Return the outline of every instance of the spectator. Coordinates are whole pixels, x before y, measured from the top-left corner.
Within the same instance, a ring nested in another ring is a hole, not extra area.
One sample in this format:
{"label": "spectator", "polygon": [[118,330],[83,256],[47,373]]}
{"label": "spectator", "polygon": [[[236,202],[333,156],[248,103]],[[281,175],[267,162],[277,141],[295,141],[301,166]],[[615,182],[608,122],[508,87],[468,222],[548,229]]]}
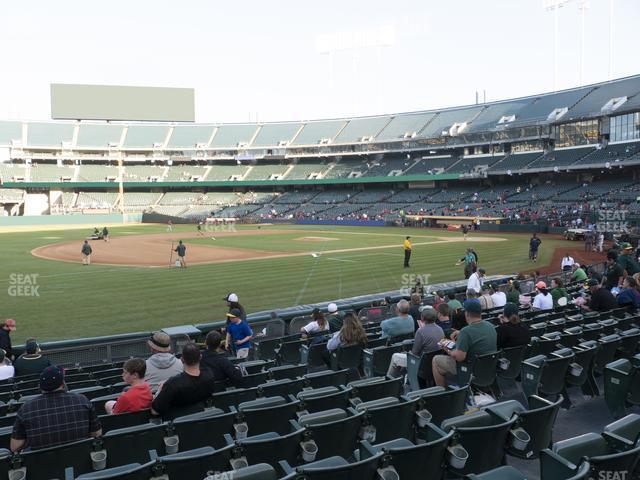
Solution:
{"label": "spectator", "polygon": [[446,304],[442,304],[438,306],[437,311],[437,318],[436,323],[445,333],[449,333],[452,329],[452,323],[450,319],[450,307]]}
{"label": "spectator", "polygon": [[573,266],[575,262],[568,252],[567,252],[563,258],[561,262],[561,271],[567,274],[571,271]]}
{"label": "spectator", "polygon": [[591,298],[587,304],[581,308],[591,311],[608,311],[618,307],[618,303],[612,293],[608,290],[601,287],[598,281],[594,279],[590,279],[587,283],[587,285],[591,294]]}
{"label": "spectator", "polygon": [[434,294],[434,304],[433,306],[436,310],[440,304],[446,303],[444,292],[440,291],[436,291]]}
{"label": "spectator", "polygon": [[347,313],[344,317],[343,326],[340,331],[334,333],[334,334],[327,344],[327,350],[331,351],[343,346],[355,344],[359,344],[365,346],[367,342],[367,337],[365,331],[357,317],[352,313]]}
{"label": "spectator", "polygon": [[532,305],[532,310],[549,310],[553,309],[553,298],[548,290],[545,281],[539,281],[535,284],[538,294],[534,298]]}
{"label": "spectator", "polygon": [[241,317],[241,311],[238,309],[232,309],[227,315],[230,321],[228,326],[227,337],[232,341],[226,347],[236,353],[237,358],[248,358],[252,344],[251,339],[253,335],[253,331],[245,321]]}
{"label": "spectator", "polygon": [[[152,403],[152,412],[163,417],[163,419],[174,418],[184,409],[195,406],[204,401],[211,396],[214,390],[213,373],[207,368],[200,369],[201,354],[198,347],[192,342],[183,347],[182,354],[183,372],[169,379],[161,385],[157,394]],[[239,316],[234,318],[241,320]],[[234,311],[234,315],[239,314]]]}
{"label": "spectator", "polygon": [[380,324],[382,332],[381,338],[391,338],[414,333],[414,323],[413,319],[409,314],[409,302],[405,300],[402,300],[397,303],[396,310],[397,316],[384,320]]}
{"label": "spectator", "polygon": [[39,374],[47,367],[51,365],[51,363],[48,358],[42,355],[40,348],[35,339],[31,338],[26,341],[25,348],[25,353],[16,359],[14,363],[15,372],[15,376],[20,376],[34,374]]}
{"label": "spectator", "polygon": [[6,353],[6,357],[12,362],[15,358],[12,349],[12,344],[10,336],[10,333],[16,330],[16,321],[12,319],[6,319],[0,326],[0,346]]}
{"label": "spectator", "polygon": [[35,450],[93,437],[97,437],[102,434],[101,425],[92,404],[85,396],[65,391],[64,372],[59,366],[49,366],[40,374],[40,388],[43,393],[32,399],[26,401],[18,411],[11,436],[10,447],[14,453],[27,448]]}
{"label": "spectator", "polygon": [[640,308],[640,292],[638,292],[636,280],[632,277],[628,276],[624,280],[622,289],[616,298],[618,305],[622,307],[626,307],[630,306],[634,308]]}
{"label": "spectator", "polygon": [[511,303],[520,304],[520,297],[522,293],[520,289],[520,282],[516,280],[514,281],[510,281],[510,289],[507,295],[507,302]]}
{"label": "spectator", "polygon": [[[224,299],[226,302],[229,314],[233,310],[239,310],[241,319],[246,321],[246,312],[243,306],[239,302],[238,296],[234,293],[229,293]],[[228,334],[228,329],[230,322],[230,318],[227,314],[226,319],[226,323],[223,332],[226,332],[226,345],[230,345],[231,340]]]}
{"label": "spectator", "polygon": [[216,330],[212,330],[206,336],[205,341],[207,348],[202,355],[200,363],[202,368],[210,368],[214,381],[228,381],[235,387],[241,386],[243,374],[229,359],[226,355],[222,347],[222,334]]}
{"label": "spectator", "polygon": [[301,329],[302,336],[305,337],[311,334],[319,332],[328,332],[330,327],[323,313],[317,308],[313,310],[312,317],[312,321],[308,323],[304,326]]}
{"label": "spectator", "polygon": [[454,349],[445,349],[445,355],[435,355],[432,365],[433,376],[438,386],[446,386],[446,375],[455,376],[457,372],[457,363],[465,362],[465,359],[496,351],[497,335],[495,329],[490,323],[482,320],[482,310],[479,302],[467,300],[464,304],[465,318],[468,325],[459,331],[453,331],[451,338],[457,342]]}
{"label": "spectator", "polygon": [[507,303],[504,307],[503,314],[499,316],[500,325],[496,328],[497,338],[497,348],[500,349],[520,346],[529,344],[531,337],[530,331],[527,326],[521,323],[519,316],[518,306],[513,303]]}
{"label": "spectator", "polygon": [[448,294],[448,302],[447,302],[451,312],[455,312],[462,309],[462,304],[458,299],[457,301],[456,296],[453,292]]}
{"label": "spectator", "polygon": [[471,274],[468,280],[467,286],[467,290],[472,290],[478,294],[482,291],[483,278],[485,277],[486,272],[484,268],[478,268],[476,272]]}
{"label": "spectator", "polygon": [[507,297],[505,293],[501,289],[495,285],[491,285],[489,292],[491,295],[494,307],[503,307],[507,302]]}
{"label": "spectator", "polygon": [[551,278],[551,294],[553,302],[553,307],[558,307],[558,301],[562,298],[568,299],[568,295],[566,290],[563,285],[563,281],[559,278]]}
{"label": "spectator", "polygon": [[338,306],[334,303],[330,303],[327,308],[328,312],[326,317],[330,327],[330,332],[335,332],[339,331],[342,327],[343,323],[343,316],[338,310]]}
{"label": "spectator", "polygon": [[483,310],[488,310],[494,308],[493,300],[491,295],[489,286],[482,286],[482,293],[478,299]]}
{"label": "spectator", "polygon": [[588,279],[588,277],[586,273],[579,263],[574,263],[573,268],[573,273],[571,277],[571,281],[574,282],[582,282]]}
{"label": "spectator", "polygon": [[423,295],[424,297],[425,292],[424,287],[422,283],[420,278],[418,277],[415,284],[412,288],[411,290],[411,294],[418,294],[421,299]]}
{"label": "spectator", "polygon": [[152,354],[146,361],[146,369],[145,380],[153,390],[161,383],[182,372],[183,368],[182,364],[171,352],[170,338],[168,334],[159,331],[154,333],[147,343],[151,350]]}
{"label": "spectator", "polygon": [[[414,343],[411,350],[413,354],[419,357],[425,353],[429,353],[440,349],[438,342],[444,338],[444,333],[442,328],[435,323],[437,317],[436,310],[432,308],[425,308],[422,312],[418,330],[416,331]],[[393,353],[387,374],[390,377],[394,378],[399,376],[402,369],[406,369],[407,361],[407,353]],[[446,306],[444,303],[440,306]]]}
{"label": "spectator", "polygon": [[620,264],[627,275],[632,276],[640,271],[640,265],[634,257],[632,244],[624,241],[621,245],[621,252],[616,261]]}
{"label": "spectator", "polygon": [[606,266],[605,271],[605,277],[603,282],[603,286],[611,291],[612,288],[621,286],[625,271],[622,265],[618,261],[618,254],[614,251],[609,251],[607,254]]}
{"label": "spectator", "polygon": [[0,349],[0,380],[4,380],[13,377],[15,372],[13,365],[10,364],[5,357],[6,353],[3,349]]}
{"label": "spectator", "polygon": [[146,363],[143,359],[137,358],[127,360],[124,364],[122,376],[124,382],[131,386],[123,394],[118,397],[116,401],[109,401],[105,403],[105,411],[109,414],[118,414],[130,412],[134,412],[150,409],[153,398],[151,387],[144,381],[146,370]]}
{"label": "spectator", "polygon": [[414,326],[414,332],[418,327],[418,322],[421,318],[422,300],[420,296],[416,294],[412,294],[410,303],[409,312],[410,316],[413,318]]}

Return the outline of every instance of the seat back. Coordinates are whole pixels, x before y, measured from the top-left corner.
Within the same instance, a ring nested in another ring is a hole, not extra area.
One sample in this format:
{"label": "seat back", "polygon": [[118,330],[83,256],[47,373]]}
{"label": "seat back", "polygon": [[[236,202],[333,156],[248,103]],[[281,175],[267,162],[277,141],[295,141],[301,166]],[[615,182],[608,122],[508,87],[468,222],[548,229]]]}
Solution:
{"label": "seat back", "polygon": [[111,430],[119,429],[148,423],[150,419],[150,409],[146,409],[135,412],[129,412],[120,414],[102,415],[99,418],[102,428],[103,434]]}
{"label": "seat back", "polygon": [[281,396],[286,397],[289,395],[294,395],[303,389],[304,379],[298,379],[292,380],[290,379],[283,379],[264,383],[257,386],[259,395],[268,397],[275,396]]}
{"label": "seat back", "polygon": [[499,352],[492,352],[490,353],[476,356],[468,361],[460,363],[456,362],[458,377],[458,385],[462,386],[471,384],[478,387],[488,387],[494,384],[495,380],[498,361]]}
{"label": "seat back", "polygon": [[399,397],[403,379],[402,377],[386,380],[382,379],[385,377],[376,377],[369,379],[365,379],[351,382],[347,385],[352,388],[352,397],[357,398],[361,401],[364,402],[386,397]]}
{"label": "seat back", "polygon": [[291,341],[282,342],[278,348],[276,355],[276,359],[279,365],[290,364],[300,364],[300,347],[302,344],[306,344],[306,340],[295,340]]}
{"label": "seat back", "polygon": [[359,369],[361,365],[361,360],[363,347],[359,344],[353,344],[340,347],[331,352],[331,370],[354,369]]}
{"label": "seat back", "polygon": [[107,468],[133,463],[139,463],[143,464],[148,462],[152,459],[148,451],[155,450],[159,456],[165,453],[164,439],[166,432],[165,425],[145,424],[138,426],[109,431],[101,437],[103,447],[107,452]]}
{"label": "seat back", "polygon": [[407,377],[411,390],[418,390],[435,385],[432,372],[432,366],[433,358],[441,351],[433,351],[435,352],[424,353],[419,357],[410,352],[407,353]]}
{"label": "seat back", "polygon": [[458,416],[463,414],[465,409],[467,397],[469,393],[469,386],[445,389],[441,387],[434,387],[422,390],[412,392],[406,395],[409,398],[419,398],[418,410],[425,409],[431,414],[432,418],[431,422],[435,425],[440,426],[442,422],[446,419]]}
{"label": "seat back", "polygon": [[329,386],[333,386],[338,387],[347,383],[348,373],[348,369],[333,371],[324,371],[307,374],[304,377],[308,386],[314,389]]}
{"label": "seat back", "polygon": [[277,435],[270,438],[254,438],[250,437],[236,442],[240,449],[242,456],[246,457],[248,464],[251,465],[259,463],[265,463],[277,468],[280,461],[286,461],[291,465],[298,465],[301,461],[301,444],[304,439],[305,428],[300,428],[293,432],[285,435]]}
{"label": "seat back", "polygon": [[40,479],[61,478],[65,478],[65,468],[72,467],[75,475],[92,472],[93,466],[90,455],[93,450],[93,439],[88,439],[80,441],[49,448],[20,453],[19,457],[22,467],[26,467],[27,478],[36,480]]}
{"label": "seat back", "polygon": [[367,459],[351,463],[347,462],[341,457],[336,456],[297,467],[294,475],[285,477],[286,479],[305,480],[376,480],[378,468],[381,466],[383,454],[381,453]]}
{"label": "seat back", "polygon": [[334,456],[340,456],[346,458],[350,458],[357,445],[358,440],[364,417],[364,412],[357,412],[349,408],[346,415],[340,414],[339,410],[334,410],[308,415],[301,416],[299,420],[300,425],[304,427],[311,433],[311,437],[316,443],[318,447],[317,459],[322,459]]}
{"label": "seat back", "polygon": [[380,375],[385,375],[387,371],[393,354],[401,352],[404,346],[397,344],[397,345],[383,346],[365,349],[363,352],[363,370],[365,376],[370,377]]}
{"label": "seat back", "polygon": [[606,365],[604,372],[604,386],[605,402],[609,411],[614,418],[622,417],[626,413],[627,397],[635,372],[630,361],[626,359],[618,359]]}
{"label": "seat back", "polygon": [[236,413],[226,413],[219,409],[216,409],[175,418],[172,423],[173,434],[178,436],[179,440],[179,447],[180,451],[186,451],[205,446],[209,446],[217,449],[226,445],[223,438],[223,434],[232,434],[234,431],[234,425],[236,418]]}
{"label": "seat back", "polygon": [[302,364],[300,365],[287,365],[283,366],[273,367],[269,369],[270,377],[274,380],[279,380],[287,378],[291,379],[295,379],[303,376],[307,371],[307,366]]}
{"label": "seat back", "polygon": [[406,438],[413,441],[415,437],[416,429],[415,414],[419,398],[397,402],[394,404],[382,406],[368,405],[376,402],[369,402],[361,404],[356,408],[359,410],[365,410],[365,424],[372,426],[376,429],[368,435],[376,434],[374,438],[369,437],[369,441],[377,443],[389,441],[398,438]]}
{"label": "seat back", "polygon": [[600,338],[598,341],[600,347],[597,352],[595,360],[595,369],[598,374],[602,373],[606,365],[612,361],[613,361],[617,350],[621,343],[621,337],[617,333]]}
{"label": "seat back", "polygon": [[180,452],[175,454],[162,456],[159,460],[162,466],[162,471],[169,479],[180,478],[188,479],[191,478],[206,478],[210,472],[217,471],[227,471],[231,469],[229,462],[233,453],[233,445],[218,449],[215,449],[209,446]]}
{"label": "seat back", "polygon": [[255,346],[255,352],[256,358],[263,360],[274,360],[276,357],[277,351],[281,343],[281,338],[271,338],[269,339],[263,339],[256,341]]}
{"label": "seat back", "polygon": [[239,407],[243,420],[247,423],[249,435],[256,435],[268,432],[276,432],[282,435],[290,432],[289,420],[296,418],[296,413],[299,407],[299,401],[293,401],[289,403],[261,408],[257,405],[248,407],[241,405]]}
{"label": "seat back", "polygon": [[217,408],[228,410],[229,407],[235,407],[241,403],[249,401],[256,400],[258,391],[257,388],[246,389],[242,388],[240,389],[234,389],[213,394],[212,399],[213,405]]}
{"label": "seat back", "polygon": [[539,391],[546,395],[557,395],[561,393],[565,386],[565,379],[570,365],[574,358],[573,352],[569,351],[567,354],[558,354],[554,352],[547,357],[546,362],[542,370],[542,374],[540,378]]}
{"label": "seat back", "polygon": [[[521,366],[528,348],[528,345],[523,345],[504,349],[500,352],[499,359],[499,366],[497,370],[497,375],[501,378],[511,380],[515,380],[519,375],[521,370]],[[508,364],[501,362],[504,358],[508,363]],[[506,365],[506,368],[502,368],[502,365]]]}
{"label": "seat back", "polygon": [[546,448],[551,444],[554,425],[561,405],[563,401],[562,395],[554,402],[549,401],[540,397],[534,396],[528,399],[529,409],[518,413],[519,421],[519,426],[525,430],[530,436],[530,440],[525,450],[517,450],[508,444],[507,450],[510,454],[521,458],[532,459],[538,458],[540,451]]}
{"label": "seat back", "polygon": [[338,408],[342,409],[346,409],[349,404],[350,389],[340,389],[336,387],[325,387],[319,389],[309,390],[300,392],[297,397],[301,402],[302,409],[308,412],[316,412]]}

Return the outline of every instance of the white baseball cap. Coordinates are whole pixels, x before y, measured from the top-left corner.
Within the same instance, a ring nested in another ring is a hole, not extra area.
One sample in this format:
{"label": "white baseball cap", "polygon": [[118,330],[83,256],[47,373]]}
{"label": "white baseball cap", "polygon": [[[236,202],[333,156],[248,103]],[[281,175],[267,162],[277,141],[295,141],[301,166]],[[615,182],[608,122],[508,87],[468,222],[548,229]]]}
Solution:
{"label": "white baseball cap", "polygon": [[329,313],[333,313],[337,312],[338,308],[336,304],[334,303],[330,303],[327,308]]}
{"label": "white baseball cap", "polygon": [[226,298],[227,301],[230,302],[238,302],[238,296],[234,293],[230,293]]}

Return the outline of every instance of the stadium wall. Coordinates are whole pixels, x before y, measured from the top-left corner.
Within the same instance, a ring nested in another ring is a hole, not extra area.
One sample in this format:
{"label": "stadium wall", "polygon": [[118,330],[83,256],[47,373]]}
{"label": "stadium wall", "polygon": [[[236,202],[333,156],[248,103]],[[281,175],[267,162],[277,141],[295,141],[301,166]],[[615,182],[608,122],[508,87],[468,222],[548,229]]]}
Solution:
{"label": "stadium wall", "polygon": [[132,213],[130,214],[98,214],[94,215],[86,214],[60,215],[22,216],[16,216],[0,217],[0,227],[27,226],[90,225],[107,225],[133,223],[142,223],[142,213]]}

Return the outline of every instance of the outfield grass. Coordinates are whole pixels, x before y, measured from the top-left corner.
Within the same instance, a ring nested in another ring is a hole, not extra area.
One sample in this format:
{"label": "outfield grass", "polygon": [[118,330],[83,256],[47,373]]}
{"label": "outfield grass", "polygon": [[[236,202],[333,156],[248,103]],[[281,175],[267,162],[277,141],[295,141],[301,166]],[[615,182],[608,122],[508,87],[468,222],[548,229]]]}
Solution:
{"label": "outfield grass", "polygon": [[[78,240],[78,249],[87,230],[58,230],[34,232],[4,233],[0,255],[0,280],[4,296],[0,318],[16,318],[18,329],[12,336],[17,343],[33,335],[42,341],[151,330],[173,325],[201,323],[223,319],[225,308],[222,298],[229,292],[236,292],[249,312],[402,288],[406,273],[429,274],[431,283],[462,279],[462,268],[453,266],[467,245],[474,246],[488,274],[509,274],[535,267],[527,258],[528,235],[499,234],[508,240],[500,242],[467,242],[415,245],[424,242],[436,241],[436,237],[450,236],[459,239],[460,233],[418,229],[299,226],[266,226],[287,232],[279,235],[216,237],[215,243],[209,237],[187,240],[193,243],[286,252],[312,251],[316,252],[390,245],[390,248],[323,254],[315,258],[309,255],[196,266],[183,270],[178,269],[121,267],[93,265],[87,269],[79,265],[37,258],[29,254],[33,248],[60,241]],[[10,286],[22,274],[35,274],[39,296],[10,296]],[[164,225],[113,227],[110,232],[115,236],[165,232]],[[400,245],[405,235],[413,235],[414,247],[411,269],[402,269],[403,252]],[[553,247],[568,244],[561,240],[545,240],[540,253],[539,265],[543,266],[551,259]],[[302,242],[294,239],[306,236],[332,237],[340,240],[320,242]],[[194,226],[176,226],[176,231],[193,232]]]}

